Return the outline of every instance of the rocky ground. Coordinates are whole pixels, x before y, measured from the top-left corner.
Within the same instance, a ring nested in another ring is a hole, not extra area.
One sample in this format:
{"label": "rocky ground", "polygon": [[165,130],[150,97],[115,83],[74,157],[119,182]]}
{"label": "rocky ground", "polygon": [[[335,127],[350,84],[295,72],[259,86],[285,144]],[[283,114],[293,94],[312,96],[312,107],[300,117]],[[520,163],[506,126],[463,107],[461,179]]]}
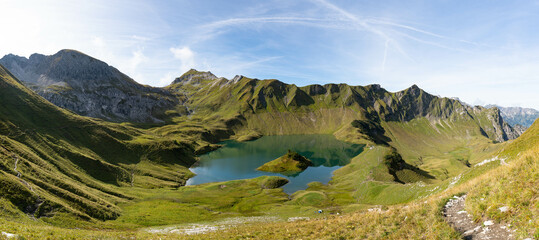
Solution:
{"label": "rocky ground", "polygon": [[490,220],[485,221],[481,223],[475,223],[470,215],[465,210],[465,203],[466,195],[459,197],[455,196],[447,202],[444,208],[443,213],[444,218],[449,224],[463,235],[463,239],[469,240],[476,239],[484,239],[501,240],[516,239],[513,235],[513,230],[511,230],[509,225],[500,224]]}
{"label": "rocky ground", "polygon": [[[281,219],[276,217],[266,216],[260,217],[242,217],[228,218],[220,220],[215,222],[207,223],[183,224],[182,225],[159,227],[154,227],[143,230],[152,233],[174,233],[191,235],[194,234],[199,234],[214,231],[222,230],[233,227],[239,225],[253,223],[263,223],[280,221]],[[308,218],[290,218],[289,221],[308,220]]]}

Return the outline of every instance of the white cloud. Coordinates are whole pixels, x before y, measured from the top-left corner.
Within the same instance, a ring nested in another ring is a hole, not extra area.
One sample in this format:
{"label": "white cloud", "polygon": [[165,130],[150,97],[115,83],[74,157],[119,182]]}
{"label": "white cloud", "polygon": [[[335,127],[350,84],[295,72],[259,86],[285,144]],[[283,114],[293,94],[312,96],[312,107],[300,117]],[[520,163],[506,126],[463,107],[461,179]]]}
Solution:
{"label": "white cloud", "polygon": [[187,46],[183,46],[185,47],[178,48],[174,48],[174,47],[170,48],[170,50],[173,54],[176,59],[180,60],[181,64],[180,67],[180,71],[183,73],[187,71],[191,68],[195,68],[196,64],[195,63],[195,53]]}
{"label": "white cloud", "polygon": [[145,61],[146,59],[145,55],[143,54],[141,50],[137,50],[137,51],[132,52],[132,56],[129,60],[129,69],[134,72],[137,69],[138,65]]}

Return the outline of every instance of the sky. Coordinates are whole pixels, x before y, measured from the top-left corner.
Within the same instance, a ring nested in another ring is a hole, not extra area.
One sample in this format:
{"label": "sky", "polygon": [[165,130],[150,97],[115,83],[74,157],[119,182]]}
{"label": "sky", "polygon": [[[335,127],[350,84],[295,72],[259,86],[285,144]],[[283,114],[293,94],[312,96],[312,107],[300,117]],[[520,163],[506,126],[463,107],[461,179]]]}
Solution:
{"label": "sky", "polygon": [[301,86],[312,84],[343,83],[354,85],[378,84],[390,91],[399,91],[416,84],[429,93],[446,97],[456,97],[472,105],[496,104],[500,105],[539,108],[539,1],[461,0],[388,1],[384,0],[296,0],[235,1],[179,0],[174,1],[108,0],[76,1],[71,0],[0,0],[3,11],[1,15],[0,56],[10,53],[27,57],[34,53],[51,55],[62,49],[75,49],[106,62],[143,84],[164,87],[191,68],[211,72],[220,77],[232,78],[239,75],[262,79],[278,79],[284,82]]}

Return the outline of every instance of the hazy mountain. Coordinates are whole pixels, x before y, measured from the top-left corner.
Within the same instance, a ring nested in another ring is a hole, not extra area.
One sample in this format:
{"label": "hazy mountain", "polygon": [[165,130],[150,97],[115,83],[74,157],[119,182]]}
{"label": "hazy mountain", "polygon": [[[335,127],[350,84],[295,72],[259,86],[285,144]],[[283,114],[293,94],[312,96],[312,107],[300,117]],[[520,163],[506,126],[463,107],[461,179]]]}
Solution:
{"label": "hazy mountain", "polygon": [[496,107],[500,109],[503,119],[512,126],[521,125],[525,127],[524,129],[530,127],[539,116],[539,111],[531,108],[511,107],[503,107],[495,105],[488,105],[485,107]]}
{"label": "hazy mountain", "polygon": [[116,69],[101,61],[74,50],[62,50],[55,54],[50,56],[34,54],[27,58],[9,54],[0,59],[0,64],[4,66],[17,78],[30,88],[57,106],[65,108],[84,116],[96,117],[114,121],[155,122],[161,122],[165,111],[174,107],[180,102],[180,98],[162,89],[141,85]]}

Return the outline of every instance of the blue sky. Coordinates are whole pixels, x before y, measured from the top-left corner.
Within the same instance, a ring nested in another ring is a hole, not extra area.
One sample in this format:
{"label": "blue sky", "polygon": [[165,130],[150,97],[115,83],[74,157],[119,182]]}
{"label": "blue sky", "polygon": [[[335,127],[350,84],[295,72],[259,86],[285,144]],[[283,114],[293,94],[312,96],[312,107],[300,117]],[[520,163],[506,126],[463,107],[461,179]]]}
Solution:
{"label": "blue sky", "polygon": [[53,54],[61,49],[76,49],[106,62],[122,71],[141,83],[156,86],[164,86],[190,68],[210,71],[219,76],[230,78],[237,74],[263,79],[272,78],[302,86],[310,84],[345,83],[356,85],[378,84],[390,91],[398,91],[415,84],[433,94],[448,97],[457,97],[471,104],[493,104],[539,108],[539,1],[498,1],[494,0],[454,1],[374,1],[316,0],[294,1],[287,0],[247,1],[127,1],[105,0],[81,1],[22,1],[0,0],[3,12],[0,18],[3,33],[0,39],[0,55],[11,53],[24,56],[34,53]]}

